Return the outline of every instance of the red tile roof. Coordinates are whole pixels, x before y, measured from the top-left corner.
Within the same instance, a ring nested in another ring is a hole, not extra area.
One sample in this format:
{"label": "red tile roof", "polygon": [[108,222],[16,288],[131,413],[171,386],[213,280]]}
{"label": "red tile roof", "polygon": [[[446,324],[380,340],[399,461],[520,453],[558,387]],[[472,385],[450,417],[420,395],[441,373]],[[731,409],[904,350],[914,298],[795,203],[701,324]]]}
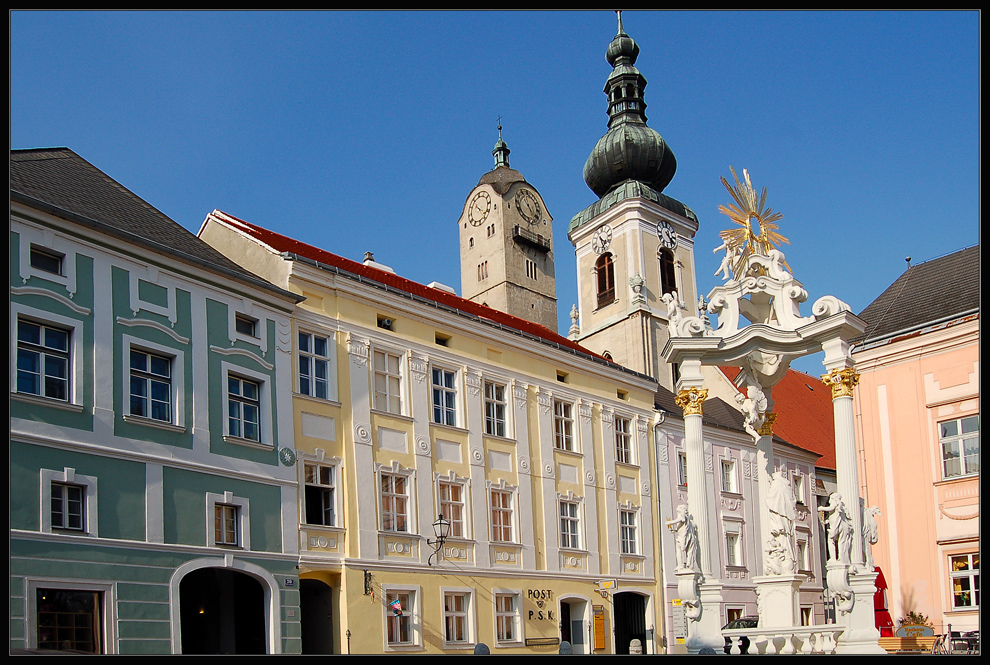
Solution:
{"label": "red tile roof", "polygon": [[237,227],[240,231],[275,250],[299,256],[385,285],[389,287],[439,304],[482,319],[494,324],[523,333],[597,359],[604,360],[601,356],[543,326],[502,312],[441,290],[430,287],[397,275],[329,252],[247,222],[217,210],[213,213],[218,220]]}
{"label": "red tile roof", "polygon": [[[773,428],[774,434],[796,446],[821,455],[816,467],[835,471],[836,466],[835,451],[834,418],[831,391],[820,379],[790,368],[773,390],[774,410],[778,415]],[[740,373],[740,367],[721,367],[722,372],[732,381]]]}

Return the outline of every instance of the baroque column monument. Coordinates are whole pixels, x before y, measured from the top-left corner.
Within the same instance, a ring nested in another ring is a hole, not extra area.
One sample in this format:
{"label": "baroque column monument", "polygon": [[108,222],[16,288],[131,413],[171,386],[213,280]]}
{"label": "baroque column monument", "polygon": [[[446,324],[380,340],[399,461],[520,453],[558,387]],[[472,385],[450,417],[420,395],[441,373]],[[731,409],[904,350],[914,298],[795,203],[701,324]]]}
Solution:
{"label": "baroque column monument", "polygon": [[[801,316],[800,306],[809,296],[795,276],[778,246],[789,241],[777,231],[782,215],[766,207],[766,188],[758,195],[744,169],[742,183],[733,169],[734,183],[721,179],[734,202],[720,208],[737,226],[720,233],[724,257],[718,271],[724,282],[709,293],[707,311],[669,316],[669,338],[662,352],[665,361],[679,365],[678,402],[684,410],[688,473],[704,473],[704,445],[700,423],[707,391],[703,385],[702,365],[742,367],[735,382],[740,391],[737,401],[744,416],[744,426],[756,442],[757,454],[763,575],[755,577],[761,630],[766,633],[799,627],[798,590],[805,577],[798,573],[794,553],[794,493],[789,480],[776,471],[772,439],[774,388],[795,358],[824,351],[824,382],[832,388],[834,411],[838,490],[833,496],[827,516],[830,544],[826,583],[839,600],[836,627],[843,629],[834,648],[837,653],[882,653],[873,615],[874,573],[864,562],[863,525],[859,504],[852,394],[858,378],[853,368],[850,340],[863,333],[865,325],[845,303],[830,295],[814,301],[811,316]],[[705,546],[701,546],[700,567],[693,573],[701,605],[689,617],[687,647],[692,653],[708,646],[720,650],[724,646],[717,603],[720,586],[705,561]],[[698,533],[708,533],[707,496],[688,489],[688,511],[695,519]],[[717,327],[712,327],[706,314],[717,315]],[[688,488],[705,487],[692,478]]]}

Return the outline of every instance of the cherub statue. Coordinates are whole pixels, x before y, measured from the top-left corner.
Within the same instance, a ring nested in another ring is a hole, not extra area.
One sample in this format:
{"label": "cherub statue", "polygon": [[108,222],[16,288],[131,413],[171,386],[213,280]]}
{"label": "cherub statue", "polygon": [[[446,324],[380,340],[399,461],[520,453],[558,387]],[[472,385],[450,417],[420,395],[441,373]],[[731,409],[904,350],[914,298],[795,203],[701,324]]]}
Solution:
{"label": "cherub statue", "polygon": [[732,269],[734,265],[737,261],[740,254],[740,248],[732,246],[727,241],[714,249],[712,253],[716,253],[721,250],[725,250],[725,255],[722,259],[719,268],[714,274],[717,277],[721,272],[723,281],[728,280],[733,278]]}
{"label": "cherub statue", "polygon": [[768,404],[768,400],[759,386],[751,384],[746,389],[746,394],[737,393],[734,398],[744,416],[744,428],[755,440],[760,438],[759,428],[763,426],[765,419],[765,414]]}

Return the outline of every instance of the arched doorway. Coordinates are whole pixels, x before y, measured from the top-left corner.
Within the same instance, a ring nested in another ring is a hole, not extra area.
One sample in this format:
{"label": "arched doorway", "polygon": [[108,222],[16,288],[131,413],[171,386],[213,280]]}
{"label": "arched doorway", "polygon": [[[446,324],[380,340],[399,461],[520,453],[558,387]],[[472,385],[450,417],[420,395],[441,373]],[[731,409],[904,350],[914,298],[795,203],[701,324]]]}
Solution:
{"label": "arched doorway", "polygon": [[626,592],[613,595],[614,629],[614,635],[615,639],[614,650],[616,654],[630,654],[629,646],[633,639],[639,639],[642,646],[642,653],[647,653],[647,626],[646,617],[647,597],[641,594],[633,592]]}
{"label": "arched doorway", "polygon": [[234,569],[205,567],[195,570],[184,576],[179,584],[181,635],[181,653],[186,654],[266,654],[265,591],[261,583],[252,576]]}
{"label": "arched doorway", "polygon": [[332,589],[329,585],[318,579],[300,579],[300,602],[302,654],[333,654],[333,610]]}
{"label": "arched doorway", "polygon": [[561,640],[568,641],[571,645],[573,654],[591,654],[590,635],[590,605],[587,599],[573,597],[561,599],[559,613]]}

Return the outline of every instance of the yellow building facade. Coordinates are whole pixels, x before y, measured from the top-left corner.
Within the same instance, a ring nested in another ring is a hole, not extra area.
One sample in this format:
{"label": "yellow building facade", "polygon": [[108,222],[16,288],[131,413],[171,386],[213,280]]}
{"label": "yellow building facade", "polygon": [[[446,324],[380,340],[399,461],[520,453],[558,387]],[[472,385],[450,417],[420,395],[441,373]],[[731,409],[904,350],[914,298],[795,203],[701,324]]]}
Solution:
{"label": "yellow building facade", "polygon": [[[548,329],[460,298],[444,285],[425,286],[404,279],[372,260],[350,261],[215,211],[205,221],[199,237],[275,284],[304,297],[279,342],[292,347],[296,362],[293,408],[296,458],[286,457],[299,471],[300,603],[304,653],[470,653],[483,644],[493,653],[556,653],[565,640],[575,653],[627,653],[637,639],[646,653],[657,651],[653,633],[662,634],[655,460],[653,450],[655,381],[612,364]],[[449,536],[438,550],[433,526],[441,515],[450,526]]]}

